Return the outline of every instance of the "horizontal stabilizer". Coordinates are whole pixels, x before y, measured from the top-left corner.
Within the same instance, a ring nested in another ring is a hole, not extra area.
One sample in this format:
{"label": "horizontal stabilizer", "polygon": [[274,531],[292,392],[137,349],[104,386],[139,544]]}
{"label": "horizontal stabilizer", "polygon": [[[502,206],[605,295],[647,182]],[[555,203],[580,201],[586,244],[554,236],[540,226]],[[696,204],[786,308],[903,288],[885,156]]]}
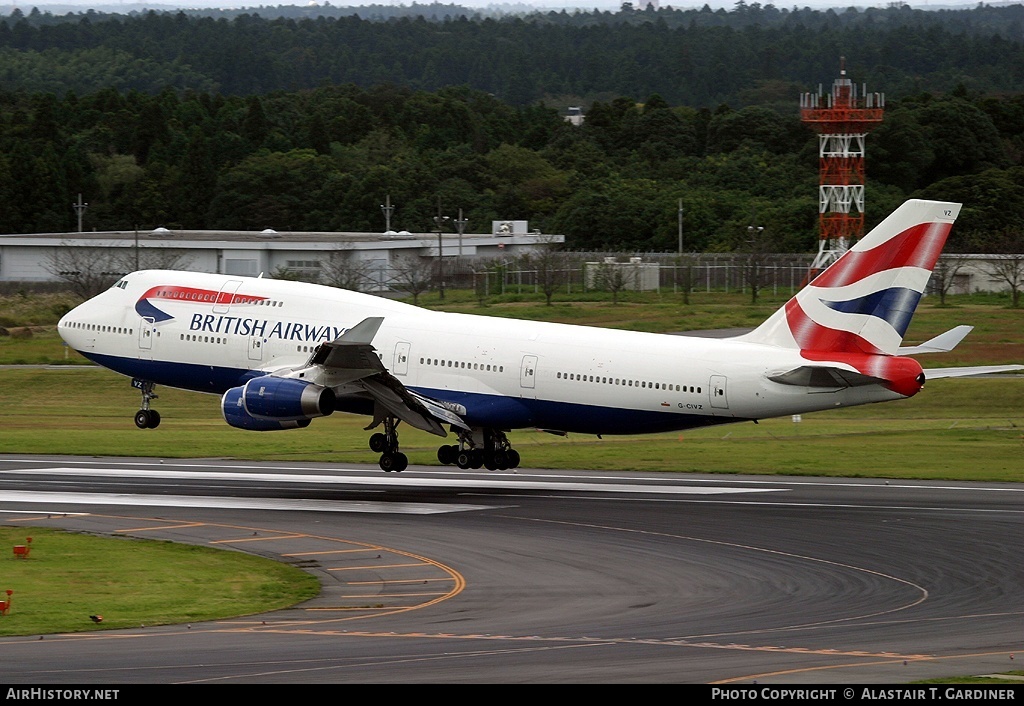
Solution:
{"label": "horizontal stabilizer", "polygon": [[853,387],[886,383],[883,379],[832,366],[801,366],[786,372],[768,376],[768,379],[781,384],[804,387],[833,388]]}
{"label": "horizontal stabilizer", "polygon": [[993,374],[1024,370],[1024,365],[999,365],[995,366],[977,366],[945,368],[928,368],[924,369],[925,378],[928,380],[953,377],[964,377]]}
{"label": "horizontal stabilizer", "polygon": [[973,326],[961,325],[943,333],[917,346],[901,347],[898,350],[898,355],[909,355],[951,351],[973,330]]}

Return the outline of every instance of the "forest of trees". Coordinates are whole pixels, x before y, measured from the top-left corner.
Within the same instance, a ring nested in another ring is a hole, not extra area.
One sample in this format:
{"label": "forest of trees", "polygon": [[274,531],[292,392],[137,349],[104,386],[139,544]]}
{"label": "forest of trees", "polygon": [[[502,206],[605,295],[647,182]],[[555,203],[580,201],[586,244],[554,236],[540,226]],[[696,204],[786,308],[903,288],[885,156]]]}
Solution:
{"label": "forest of trees", "polygon": [[[735,249],[752,220],[765,227],[777,250],[811,251],[817,234],[818,138],[799,120],[798,94],[832,84],[843,54],[850,78],[886,95],[886,119],[868,136],[868,221],[875,222],[908,196],[960,200],[966,204],[955,233],[965,244],[1024,231],[1024,5],[927,13],[896,6],[884,10],[790,11],[739,1],[733,10],[551,13],[497,18],[458,14],[368,19],[327,6],[316,16],[289,17],[287,8],[227,16],[185,12],[132,15],[12,13],[0,25],[0,233],[74,231],[78,194],[89,204],[83,223],[88,230],[151,228],[383,231],[382,202],[391,197],[394,230],[429,231],[439,203],[449,215],[463,208],[471,231],[488,228],[492,219],[522,219],[545,232],[566,234],[568,248],[671,252],[677,245],[677,207],[682,200],[687,250]],[[566,104],[584,105],[588,117],[580,128],[561,117]]]}

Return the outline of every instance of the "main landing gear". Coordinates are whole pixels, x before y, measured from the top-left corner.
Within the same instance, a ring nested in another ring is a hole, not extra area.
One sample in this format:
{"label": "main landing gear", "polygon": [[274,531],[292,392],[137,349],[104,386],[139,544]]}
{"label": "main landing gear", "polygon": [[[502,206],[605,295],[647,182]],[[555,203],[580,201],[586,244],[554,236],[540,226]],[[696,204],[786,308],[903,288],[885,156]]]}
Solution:
{"label": "main landing gear", "polygon": [[[490,470],[502,470],[518,468],[520,461],[520,454],[512,448],[504,432],[491,429],[476,429],[469,431],[458,431],[459,444],[443,445],[438,448],[437,457],[443,465],[455,465],[463,469],[477,469],[484,467]],[[380,420],[384,425],[384,432],[373,433],[368,441],[371,450],[380,453],[379,466],[386,472],[401,472],[408,467],[408,457],[400,451],[397,432],[398,421],[395,417],[387,416]]]}
{"label": "main landing gear", "polygon": [[437,455],[439,462],[446,465],[455,465],[463,469],[477,469],[484,467],[490,470],[503,470],[517,468],[520,462],[520,454],[513,449],[503,431],[488,429],[471,432],[459,432],[459,445],[444,445],[438,448]]}
{"label": "main landing gear", "polygon": [[142,391],[142,402],[141,409],[136,412],[134,419],[136,426],[141,429],[153,429],[160,425],[161,418],[159,412],[154,409],[150,409],[150,401],[159,397],[153,391],[154,387],[154,383],[149,381],[142,381],[133,379],[132,384]]}
{"label": "main landing gear", "polygon": [[383,421],[385,429],[384,433],[374,433],[369,440],[369,446],[371,450],[381,453],[379,464],[382,470],[386,472],[402,472],[408,467],[408,458],[404,453],[400,452],[397,431],[398,420],[394,417],[386,416]]}

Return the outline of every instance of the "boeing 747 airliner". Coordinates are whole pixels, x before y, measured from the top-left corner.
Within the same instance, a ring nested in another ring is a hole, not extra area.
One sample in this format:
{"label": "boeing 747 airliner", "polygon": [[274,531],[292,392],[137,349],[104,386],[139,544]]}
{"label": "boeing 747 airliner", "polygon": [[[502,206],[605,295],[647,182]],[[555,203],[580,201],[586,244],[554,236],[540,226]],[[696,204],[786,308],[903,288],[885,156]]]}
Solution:
{"label": "boeing 747 airliner", "polygon": [[962,325],[920,346],[901,348],[902,339],[961,205],[912,199],[900,207],[753,332],[733,339],[705,339],[431,311],[367,294],[300,282],[178,271],[141,271],[125,275],[110,289],[75,308],[60,320],[59,332],[68,345],[92,361],[132,378],[143,399],[134,421],[139,428],[157,428],[161,416],[151,405],[155,384],[217,394],[226,423],[253,431],[294,429],[337,411],[369,416],[370,445],[384,471],[403,471],[409,460],[399,449],[399,422],[445,437],[451,431],[458,443],[439,446],[437,460],[464,468],[513,469],[521,461],[506,434],[523,428],[601,435],[665,432],[906,398],[918,393],[926,379],[1022,369],[1019,365],[924,370],[909,354],[951,350],[971,329]]}

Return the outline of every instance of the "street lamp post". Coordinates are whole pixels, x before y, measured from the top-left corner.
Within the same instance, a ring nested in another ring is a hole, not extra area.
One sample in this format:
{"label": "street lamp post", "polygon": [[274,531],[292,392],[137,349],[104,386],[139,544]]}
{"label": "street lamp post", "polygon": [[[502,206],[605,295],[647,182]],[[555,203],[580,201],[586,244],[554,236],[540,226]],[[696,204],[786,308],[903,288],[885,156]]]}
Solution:
{"label": "street lamp post", "polygon": [[751,251],[750,268],[749,272],[751,289],[752,303],[756,304],[758,296],[759,282],[759,263],[761,243],[761,237],[765,227],[750,225],[747,230]]}
{"label": "street lamp post", "polygon": [[678,202],[678,251],[680,258],[683,254],[683,214],[682,199],[680,198]]}
{"label": "street lamp post", "polygon": [[444,224],[451,220],[448,216],[441,216],[439,206],[438,215],[434,217],[435,226],[438,238],[438,278],[439,298],[444,299],[443,257],[443,228]]}
{"label": "street lamp post", "polygon": [[88,203],[83,203],[81,192],[78,195],[78,201],[72,205],[77,215],[78,231],[79,233],[83,232],[83,217],[84,213],[88,207]]}
{"label": "street lamp post", "polygon": [[390,196],[386,195],[386,203],[380,206],[385,217],[385,233],[389,233],[391,230],[391,218],[394,208],[390,202]]}
{"label": "street lamp post", "polygon": [[463,218],[463,211],[460,207],[458,217],[454,222],[457,228],[459,239],[459,247],[458,254],[461,259],[463,253],[463,240],[464,228],[468,223],[468,219]]}
{"label": "street lamp post", "polygon": [[682,199],[678,199],[678,211],[677,215],[678,223],[678,262],[684,266],[683,298],[684,304],[689,304],[689,295],[691,284],[691,263],[689,257],[684,257],[683,242],[683,212]]}

